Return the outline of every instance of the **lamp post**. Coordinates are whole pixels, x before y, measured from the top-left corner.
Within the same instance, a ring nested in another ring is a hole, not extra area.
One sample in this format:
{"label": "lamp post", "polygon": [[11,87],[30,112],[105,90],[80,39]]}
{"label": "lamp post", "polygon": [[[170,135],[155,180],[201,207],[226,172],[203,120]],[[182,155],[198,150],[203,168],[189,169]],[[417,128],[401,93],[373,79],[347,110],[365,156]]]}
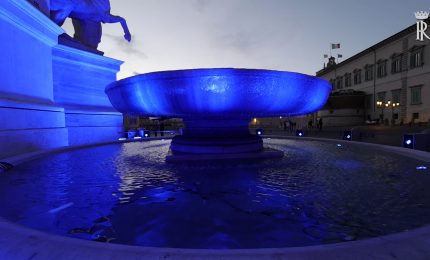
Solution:
{"label": "lamp post", "polygon": [[394,110],[395,108],[400,106],[400,103],[398,102],[391,102],[389,99],[385,105],[387,108],[391,108],[391,125],[394,125]]}
{"label": "lamp post", "polygon": [[384,106],[385,106],[382,101],[377,101],[376,103],[377,107],[381,109],[381,113],[379,117],[382,123],[384,119]]}

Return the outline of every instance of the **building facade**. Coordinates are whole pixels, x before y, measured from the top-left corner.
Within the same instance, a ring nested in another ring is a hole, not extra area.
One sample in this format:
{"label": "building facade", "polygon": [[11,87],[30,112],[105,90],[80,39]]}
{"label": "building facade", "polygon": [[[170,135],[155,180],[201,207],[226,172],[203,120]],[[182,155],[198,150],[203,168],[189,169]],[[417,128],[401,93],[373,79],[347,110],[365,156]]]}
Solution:
{"label": "building facade", "polygon": [[[418,41],[417,36],[416,25],[412,25],[398,33],[337,64],[334,58],[330,57],[327,66],[315,74],[320,77],[330,81],[333,87],[332,97],[350,93],[360,93],[365,96],[363,105],[354,109],[362,118],[361,122],[378,120],[398,124],[430,122],[430,40]],[[340,118],[346,113],[339,108],[335,109],[326,108],[318,113],[324,118]],[[347,115],[351,114],[351,108]]]}

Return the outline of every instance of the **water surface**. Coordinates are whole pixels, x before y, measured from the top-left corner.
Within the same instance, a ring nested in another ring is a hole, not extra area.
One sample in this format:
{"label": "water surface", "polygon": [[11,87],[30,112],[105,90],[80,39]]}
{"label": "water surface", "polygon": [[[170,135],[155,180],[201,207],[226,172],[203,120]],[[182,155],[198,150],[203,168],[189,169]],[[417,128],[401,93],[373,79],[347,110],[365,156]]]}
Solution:
{"label": "water surface", "polygon": [[265,146],[285,151],[284,159],[232,163],[166,164],[164,160],[170,144],[168,140],[107,145],[61,153],[26,163],[0,175],[0,216],[23,225],[51,233],[97,241],[147,246],[193,248],[266,248],[304,246],[331,243],[369,238],[416,228],[430,223],[430,170],[416,170],[417,166],[430,166],[420,161],[350,144],[339,146],[335,143],[299,140],[265,140]]}

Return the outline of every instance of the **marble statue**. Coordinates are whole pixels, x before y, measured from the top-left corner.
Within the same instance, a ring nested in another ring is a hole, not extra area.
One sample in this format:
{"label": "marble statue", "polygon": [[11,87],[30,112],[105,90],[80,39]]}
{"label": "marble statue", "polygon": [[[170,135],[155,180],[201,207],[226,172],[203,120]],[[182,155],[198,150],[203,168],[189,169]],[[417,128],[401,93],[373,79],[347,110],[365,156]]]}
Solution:
{"label": "marble statue", "polygon": [[51,0],[50,9],[50,16],[53,21],[60,26],[63,24],[66,18],[71,17],[75,31],[74,39],[78,40],[83,44],[90,48],[97,49],[98,45],[101,41],[102,31],[101,23],[120,23],[124,31],[124,37],[127,41],[131,41],[131,36],[125,19],[119,16],[112,15],[110,12],[110,4],[109,0]]}

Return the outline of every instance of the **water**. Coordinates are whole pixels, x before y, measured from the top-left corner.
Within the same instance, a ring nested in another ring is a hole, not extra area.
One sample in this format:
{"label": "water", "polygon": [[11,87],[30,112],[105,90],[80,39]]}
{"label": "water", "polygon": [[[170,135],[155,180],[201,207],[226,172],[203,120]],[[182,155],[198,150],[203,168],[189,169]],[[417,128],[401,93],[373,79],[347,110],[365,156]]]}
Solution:
{"label": "water", "polygon": [[[101,146],[58,154],[17,166],[13,170],[0,174],[0,216],[29,227],[56,234],[104,242],[161,247],[202,248],[266,248],[304,246],[356,240],[389,234],[419,227],[430,223],[430,164],[416,160],[348,144],[339,146],[335,143],[270,139],[265,141],[266,146],[284,151],[286,155],[283,159],[270,160],[259,162],[189,164],[165,164],[164,159],[169,147],[170,141],[155,141]],[[416,169],[423,165],[428,169]]]}

